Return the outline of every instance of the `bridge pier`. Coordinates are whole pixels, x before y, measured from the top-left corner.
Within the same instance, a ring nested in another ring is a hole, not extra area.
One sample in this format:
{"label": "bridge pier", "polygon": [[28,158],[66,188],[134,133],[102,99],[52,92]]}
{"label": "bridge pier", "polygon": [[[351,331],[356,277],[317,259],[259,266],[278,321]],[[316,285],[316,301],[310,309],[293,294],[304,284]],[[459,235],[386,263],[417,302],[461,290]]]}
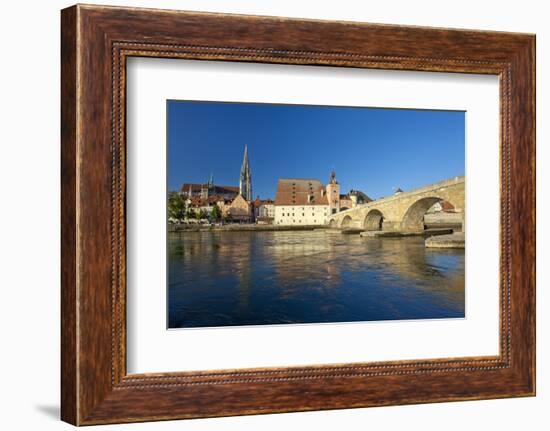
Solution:
{"label": "bridge pier", "polygon": [[401,231],[401,222],[396,221],[384,220],[382,224],[382,229],[380,230],[387,231],[396,232]]}

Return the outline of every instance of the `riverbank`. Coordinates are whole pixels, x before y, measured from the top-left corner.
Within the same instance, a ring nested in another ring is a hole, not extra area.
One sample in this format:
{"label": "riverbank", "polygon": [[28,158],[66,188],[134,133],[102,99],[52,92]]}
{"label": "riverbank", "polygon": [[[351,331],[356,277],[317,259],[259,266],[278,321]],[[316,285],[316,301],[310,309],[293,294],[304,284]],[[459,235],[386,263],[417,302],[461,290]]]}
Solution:
{"label": "riverbank", "polygon": [[429,229],[426,229],[422,231],[414,232],[385,231],[364,231],[360,232],[360,237],[402,237],[417,236],[432,237],[430,236],[448,235],[453,234],[453,229],[445,228],[433,228]]}
{"label": "riverbank", "polygon": [[460,238],[457,242],[453,236],[453,229],[445,228],[435,228],[427,229],[421,232],[404,232],[382,231],[365,231],[361,229],[335,229],[325,225],[284,226],[278,225],[238,224],[214,225],[190,225],[184,224],[180,225],[172,224],[168,224],[168,233],[203,232],[218,232],[222,231],[229,232],[257,232],[294,231],[298,232],[305,231],[321,231],[330,232],[347,235],[358,235],[362,237],[375,237],[379,238],[388,237],[403,237],[416,236],[433,237],[437,236],[446,237],[451,237],[448,241],[426,242],[426,247],[443,248],[464,248],[460,244]]}
{"label": "riverbank", "polygon": [[318,225],[292,226],[269,225],[247,224],[237,224],[215,225],[182,225],[168,224],[168,233],[189,232],[220,231],[230,231],[234,232],[245,231],[302,231],[325,230],[329,229],[328,226]]}

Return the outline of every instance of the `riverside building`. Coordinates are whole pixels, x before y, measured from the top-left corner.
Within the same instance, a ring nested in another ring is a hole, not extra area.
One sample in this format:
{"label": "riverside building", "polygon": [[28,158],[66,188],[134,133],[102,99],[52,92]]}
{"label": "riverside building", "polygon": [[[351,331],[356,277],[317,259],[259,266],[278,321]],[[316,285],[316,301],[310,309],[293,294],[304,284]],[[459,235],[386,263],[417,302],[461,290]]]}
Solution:
{"label": "riverside building", "polygon": [[283,179],[278,180],[275,202],[274,225],[322,225],[326,224],[328,215],[334,210],[335,213],[339,208],[340,192],[340,187],[336,180],[334,171],[331,176],[329,184],[325,186],[318,179],[299,179],[295,178]]}

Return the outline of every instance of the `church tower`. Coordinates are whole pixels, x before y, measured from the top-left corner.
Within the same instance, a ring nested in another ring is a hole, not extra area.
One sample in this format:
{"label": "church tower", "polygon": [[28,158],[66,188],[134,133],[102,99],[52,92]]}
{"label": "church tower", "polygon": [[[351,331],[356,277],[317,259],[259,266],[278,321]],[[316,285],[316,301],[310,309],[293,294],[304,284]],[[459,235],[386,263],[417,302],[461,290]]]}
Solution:
{"label": "church tower", "polygon": [[326,186],[326,191],[330,214],[334,214],[340,211],[340,186],[336,179],[336,173],[332,170],[330,177],[329,182]]}
{"label": "church tower", "polygon": [[245,145],[243,161],[242,164],[240,174],[239,190],[241,195],[248,201],[252,201],[252,183],[251,185],[252,177],[248,157],[248,153],[247,146]]}

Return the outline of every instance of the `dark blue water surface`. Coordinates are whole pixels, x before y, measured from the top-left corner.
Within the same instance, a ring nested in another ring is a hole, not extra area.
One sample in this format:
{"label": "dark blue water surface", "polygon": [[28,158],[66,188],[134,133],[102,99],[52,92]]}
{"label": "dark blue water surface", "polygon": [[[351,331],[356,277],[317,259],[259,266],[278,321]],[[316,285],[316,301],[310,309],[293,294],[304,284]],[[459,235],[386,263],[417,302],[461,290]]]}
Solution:
{"label": "dark blue water surface", "polygon": [[464,250],[442,250],[426,249],[422,237],[394,238],[362,238],[357,235],[344,235],[337,232],[319,230],[315,231],[253,232],[230,232],[226,231],[169,233],[169,257],[168,326],[172,328],[275,324],[345,322],[408,319],[451,318],[464,317]]}

